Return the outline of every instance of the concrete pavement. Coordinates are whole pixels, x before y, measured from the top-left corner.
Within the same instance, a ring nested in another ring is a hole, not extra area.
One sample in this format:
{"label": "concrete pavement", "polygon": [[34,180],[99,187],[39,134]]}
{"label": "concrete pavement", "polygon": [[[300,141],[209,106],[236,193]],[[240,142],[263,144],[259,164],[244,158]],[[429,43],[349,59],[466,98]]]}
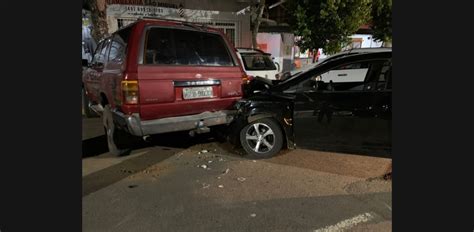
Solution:
{"label": "concrete pavement", "polygon": [[181,134],[173,137],[169,142],[161,140],[134,150],[130,156],[117,158],[105,153],[84,157],[83,162],[83,231],[391,231],[391,183],[372,178],[383,174],[391,159],[305,150],[286,151],[270,160],[250,160],[238,155],[242,151],[227,144],[205,139],[193,142]]}

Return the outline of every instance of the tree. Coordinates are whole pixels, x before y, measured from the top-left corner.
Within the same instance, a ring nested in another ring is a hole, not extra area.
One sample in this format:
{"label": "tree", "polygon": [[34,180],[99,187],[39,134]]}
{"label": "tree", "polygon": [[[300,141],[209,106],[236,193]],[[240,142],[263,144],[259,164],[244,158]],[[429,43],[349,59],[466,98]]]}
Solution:
{"label": "tree", "polygon": [[252,41],[253,48],[257,48],[258,46],[257,41],[257,37],[259,29],[261,23],[261,19],[265,8],[265,0],[259,0],[257,4],[251,4],[250,9],[251,21]]}
{"label": "tree", "polygon": [[372,8],[371,12],[372,22],[373,38],[378,41],[382,41],[386,45],[387,43],[391,44],[392,38],[392,17],[391,19],[392,11],[392,0],[372,0]]}
{"label": "tree", "polygon": [[108,27],[106,19],[106,1],[104,0],[86,0],[86,2],[89,7],[91,11],[92,36],[97,42],[104,38],[108,36]]}
{"label": "tree", "polygon": [[301,40],[297,43],[303,50],[310,49],[317,49],[322,48],[326,54],[333,54],[340,51],[343,47],[348,45],[350,41],[349,36],[353,34],[358,30],[360,26],[367,22],[370,18],[371,8],[371,0],[292,0],[287,2],[287,7],[290,14],[296,17],[291,17],[289,22],[297,36],[301,36]]}

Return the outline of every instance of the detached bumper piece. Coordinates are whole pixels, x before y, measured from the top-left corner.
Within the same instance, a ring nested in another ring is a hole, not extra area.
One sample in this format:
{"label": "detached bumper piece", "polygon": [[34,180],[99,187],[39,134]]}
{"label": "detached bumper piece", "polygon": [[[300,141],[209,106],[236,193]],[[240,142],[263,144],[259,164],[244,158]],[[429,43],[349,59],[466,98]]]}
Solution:
{"label": "detached bumper piece", "polygon": [[117,111],[113,111],[114,120],[117,125],[131,134],[137,136],[143,136],[171,132],[180,131],[195,130],[199,131],[206,130],[207,127],[218,125],[229,124],[233,120],[235,115],[237,112],[233,110],[224,110],[226,111],[206,112],[194,115],[165,118],[153,120],[141,121],[138,114],[126,115]]}

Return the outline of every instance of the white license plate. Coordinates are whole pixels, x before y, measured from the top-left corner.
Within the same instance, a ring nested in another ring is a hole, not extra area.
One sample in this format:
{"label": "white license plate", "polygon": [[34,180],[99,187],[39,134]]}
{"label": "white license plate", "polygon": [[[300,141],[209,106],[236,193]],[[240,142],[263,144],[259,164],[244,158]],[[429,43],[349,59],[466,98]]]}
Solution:
{"label": "white license plate", "polygon": [[183,88],[183,98],[186,99],[209,98],[213,96],[213,92],[212,87],[192,87],[190,88]]}

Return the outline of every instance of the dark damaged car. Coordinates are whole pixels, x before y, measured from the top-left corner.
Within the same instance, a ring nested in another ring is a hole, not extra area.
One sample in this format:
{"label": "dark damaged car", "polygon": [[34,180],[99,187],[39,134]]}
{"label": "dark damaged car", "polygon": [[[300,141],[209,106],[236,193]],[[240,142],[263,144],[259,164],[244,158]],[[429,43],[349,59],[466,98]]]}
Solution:
{"label": "dark damaged car", "polygon": [[272,81],[258,77],[249,84],[246,90],[246,97],[236,104],[239,114],[237,121],[236,137],[247,153],[255,158],[266,158],[275,155],[283,148],[302,148],[353,153],[375,153],[387,156],[391,154],[391,101],[392,77],[391,50],[353,54],[348,54],[324,61],[311,69],[293,76],[284,81]]}

